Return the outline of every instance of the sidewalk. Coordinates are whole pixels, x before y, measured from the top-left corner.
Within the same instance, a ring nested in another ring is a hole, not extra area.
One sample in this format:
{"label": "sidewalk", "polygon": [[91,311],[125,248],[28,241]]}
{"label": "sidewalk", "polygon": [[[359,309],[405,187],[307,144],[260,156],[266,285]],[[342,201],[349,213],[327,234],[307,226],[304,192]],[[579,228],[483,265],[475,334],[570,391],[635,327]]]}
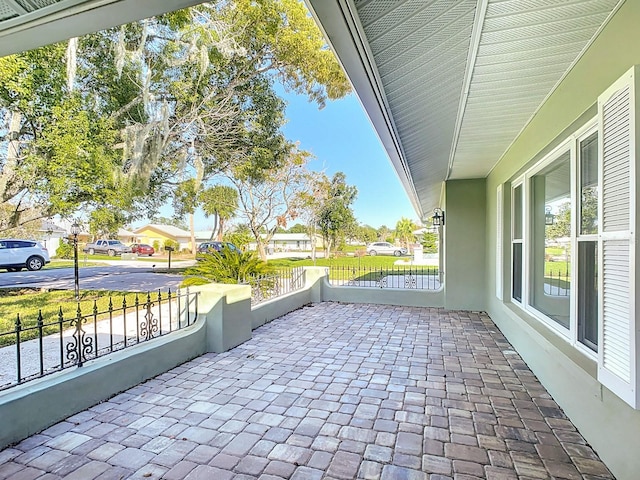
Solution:
{"label": "sidewalk", "polygon": [[[124,348],[125,332],[128,344],[138,343],[139,338],[144,339],[145,330],[149,328],[146,316],[147,310],[141,306],[137,317],[133,306],[129,306],[126,318],[122,315],[117,315],[110,319],[98,320],[95,325],[89,311],[85,313],[86,322],[82,327],[85,337],[91,340],[92,349],[87,356],[94,357],[96,352],[104,352]],[[68,312],[63,323],[68,326],[60,333],[44,336],[42,340],[42,360],[44,373],[61,370],[61,363],[66,366],[75,363],[73,337],[76,332],[76,328],[68,328],[69,321],[75,317],[74,312]],[[157,331],[152,332],[154,337],[178,328],[179,313],[176,309],[177,303],[173,300],[171,304],[163,302],[160,308],[155,304],[151,309],[151,329],[156,321]],[[21,375],[23,379],[40,374],[40,340],[36,339],[20,342],[20,357]],[[0,348],[0,389],[9,385],[17,383],[17,351],[16,344]],[[121,305],[114,305],[115,313],[120,312]],[[56,319],[45,319],[45,323],[51,323]]]}

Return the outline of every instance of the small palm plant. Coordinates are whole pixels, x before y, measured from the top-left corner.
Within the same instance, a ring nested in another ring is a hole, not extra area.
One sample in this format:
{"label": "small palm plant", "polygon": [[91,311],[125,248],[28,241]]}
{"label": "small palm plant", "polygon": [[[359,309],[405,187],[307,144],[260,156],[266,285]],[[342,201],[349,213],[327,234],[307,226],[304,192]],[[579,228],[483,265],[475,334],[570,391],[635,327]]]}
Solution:
{"label": "small palm plant", "polygon": [[209,283],[240,284],[247,283],[251,283],[254,278],[271,274],[274,270],[273,266],[259,259],[255,252],[242,252],[229,249],[225,247],[221,252],[214,251],[206,255],[200,260],[196,266],[189,268],[185,271],[186,279],[182,282],[182,286],[202,285]]}

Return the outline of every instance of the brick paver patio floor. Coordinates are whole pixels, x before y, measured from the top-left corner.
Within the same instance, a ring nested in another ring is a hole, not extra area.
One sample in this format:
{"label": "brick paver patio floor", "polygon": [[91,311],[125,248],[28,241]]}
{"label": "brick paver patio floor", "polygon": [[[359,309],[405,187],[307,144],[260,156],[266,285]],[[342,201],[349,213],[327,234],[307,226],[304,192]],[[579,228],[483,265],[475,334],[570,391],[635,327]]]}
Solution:
{"label": "brick paver patio floor", "polygon": [[325,479],[441,480],[446,479],[600,479],[612,476],[486,314],[423,308],[324,303],[302,308],[256,330],[252,340],[227,353],[205,355],[80,413],[0,453],[0,479],[95,479],[145,478],[226,480]]}

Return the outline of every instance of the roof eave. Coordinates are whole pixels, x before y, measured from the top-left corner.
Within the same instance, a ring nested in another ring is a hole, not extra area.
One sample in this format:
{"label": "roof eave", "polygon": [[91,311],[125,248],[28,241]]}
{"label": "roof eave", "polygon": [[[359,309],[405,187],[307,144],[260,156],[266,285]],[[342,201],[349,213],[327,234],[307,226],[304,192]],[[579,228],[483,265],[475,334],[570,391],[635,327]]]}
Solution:
{"label": "roof eave", "polygon": [[369,52],[352,4],[349,0],[306,0],[307,5],[329,45],[333,50],[351,82],[355,92],[388,155],[397,175],[418,215],[422,219],[423,213],[414,184],[409,172],[398,135],[393,123],[393,119],[386,102],[383,88],[379,80],[375,65]]}
{"label": "roof eave", "polygon": [[68,0],[3,22],[0,31],[0,57],[36,48],[45,45],[142,19],[195,5],[202,2],[197,0]]}

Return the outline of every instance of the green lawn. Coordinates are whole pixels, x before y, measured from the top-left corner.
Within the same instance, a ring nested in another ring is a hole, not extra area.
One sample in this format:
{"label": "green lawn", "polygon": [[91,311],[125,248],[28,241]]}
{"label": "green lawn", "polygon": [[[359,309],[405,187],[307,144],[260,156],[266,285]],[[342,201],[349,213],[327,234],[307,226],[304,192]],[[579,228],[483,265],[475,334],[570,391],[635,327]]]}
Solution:
{"label": "green lawn", "polygon": [[[51,262],[42,268],[48,269],[71,268],[74,266],[74,261],[66,259],[52,259]],[[88,267],[102,266],[105,264],[98,262],[90,261],[84,262],[82,258],[79,258],[79,268]]]}
{"label": "green lawn", "polygon": [[[43,329],[46,335],[59,331],[58,316],[61,307],[64,315],[64,328],[69,328],[68,321],[76,316],[78,305],[75,300],[73,291],[65,291],[61,290],[45,292],[29,289],[0,289],[0,336],[0,346],[15,343],[15,335],[2,335],[2,333],[15,331],[15,322],[19,313],[23,329],[37,325],[39,311],[42,311],[43,323],[47,326]],[[110,297],[114,309],[121,308],[124,296],[122,292],[108,291],[80,291],[80,309],[84,315],[92,314],[95,300],[98,312],[107,311]],[[37,329],[21,333],[21,341],[37,337]],[[135,302],[135,293],[126,294],[127,305],[132,306]],[[146,295],[140,295],[139,300],[140,304],[146,302]]]}
{"label": "green lawn", "polygon": [[548,261],[545,264],[545,276],[551,276],[558,277],[558,276],[562,277],[567,276],[568,268],[570,271],[570,264],[565,261],[557,261],[552,262]]}
{"label": "green lawn", "polygon": [[372,256],[366,255],[362,257],[346,256],[341,256],[327,259],[323,258],[317,258],[315,264],[310,258],[302,257],[297,258],[275,259],[269,260],[268,263],[277,266],[288,267],[311,266],[349,266],[373,268],[378,267],[392,267],[397,259],[411,259],[407,256],[403,257],[385,256]]}
{"label": "green lawn", "polygon": [[[122,256],[115,256],[111,257],[105,254],[99,254],[91,255],[79,252],[79,260],[80,264],[86,262],[107,260],[110,261],[118,260],[122,260]],[[137,260],[154,262],[163,261],[167,261],[169,257],[151,256],[153,257],[145,256],[138,256]],[[177,260],[176,256],[172,256],[172,260]]]}
{"label": "green lawn", "polygon": [[[315,266],[330,267],[329,276],[330,280],[376,281],[380,279],[382,270],[383,276],[396,275],[402,275],[411,272],[418,275],[438,275],[438,266],[393,265],[399,258],[392,256],[372,256],[366,255],[362,257],[355,257],[347,256],[327,259],[321,258],[316,260]],[[267,262],[278,267],[291,268],[305,266],[313,266],[314,262],[310,259],[304,258],[271,259]],[[400,257],[407,259],[411,257]]]}
{"label": "green lawn", "polygon": [[[79,268],[85,267],[104,266],[103,261],[113,261],[122,260],[121,256],[110,257],[107,255],[90,255],[79,252],[78,259]],[[74,267],[74,259],[59,259],[55,258],[43,268],[49,269]],[[136,259],[138,260],[151,263],[159,263],[166,264],[168,257],[164,256],[140,256]],[[172,261],[175,261],[187,259],[192,259],[192,257],[172,256]]]}

